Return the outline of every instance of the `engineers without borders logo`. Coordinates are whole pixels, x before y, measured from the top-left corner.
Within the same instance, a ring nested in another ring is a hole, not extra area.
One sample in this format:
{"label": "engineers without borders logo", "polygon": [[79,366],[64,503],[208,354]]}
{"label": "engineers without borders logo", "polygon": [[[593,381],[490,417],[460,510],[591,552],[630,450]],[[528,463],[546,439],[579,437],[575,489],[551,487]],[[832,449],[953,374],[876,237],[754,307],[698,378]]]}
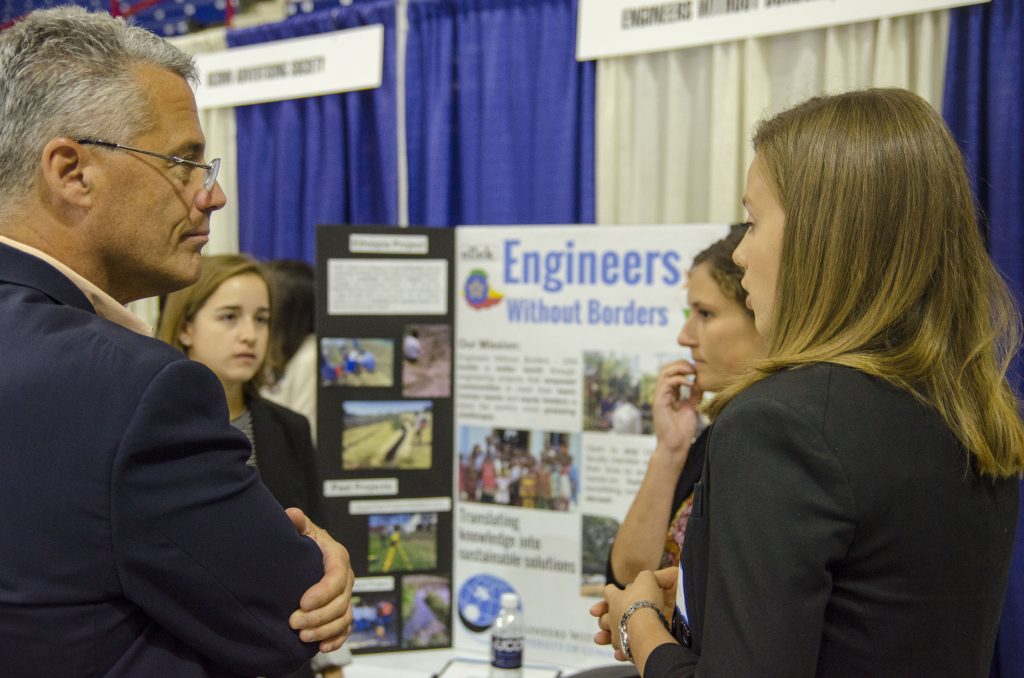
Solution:
{"label": "engineers without borders logo", "polygon": [[501,302],[504,295],[490,287],[487,274],[483,269],[474,269],[469,273],[464,286],[464,296],[467,302],[472,308],[479,310],[493,306]]}

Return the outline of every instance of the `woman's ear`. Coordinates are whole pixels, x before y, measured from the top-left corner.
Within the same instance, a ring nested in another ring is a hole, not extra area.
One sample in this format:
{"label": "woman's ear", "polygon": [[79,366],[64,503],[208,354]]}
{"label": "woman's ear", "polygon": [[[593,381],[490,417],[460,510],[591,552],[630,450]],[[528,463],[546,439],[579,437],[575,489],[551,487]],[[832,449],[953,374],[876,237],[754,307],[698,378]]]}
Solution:
{"label": "woman's ear", "polygon": [[192,326],[190,322],[186,322],[178,336],[179,341],[185,348],[189,348],[193,345]]}

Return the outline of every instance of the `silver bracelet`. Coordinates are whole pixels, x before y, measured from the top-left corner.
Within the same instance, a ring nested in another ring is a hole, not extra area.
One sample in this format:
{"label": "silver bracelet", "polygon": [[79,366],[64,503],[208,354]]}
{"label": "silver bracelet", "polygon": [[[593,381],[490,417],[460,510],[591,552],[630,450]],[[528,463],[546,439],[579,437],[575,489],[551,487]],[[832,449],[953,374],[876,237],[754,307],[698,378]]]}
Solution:
{"label": "silver bracelet", "polygon": [[668,622],[658,606],[652,600],[639,600],[630,605],[622,616],[619,624],[620,642],[621,648],[626,657],[630,662],[634,661],[629,645],[627,631],[627,624],[630,617],[638,610],[644,608],[649,608],[654,610],[666,630],[671,633],[670,626]]}

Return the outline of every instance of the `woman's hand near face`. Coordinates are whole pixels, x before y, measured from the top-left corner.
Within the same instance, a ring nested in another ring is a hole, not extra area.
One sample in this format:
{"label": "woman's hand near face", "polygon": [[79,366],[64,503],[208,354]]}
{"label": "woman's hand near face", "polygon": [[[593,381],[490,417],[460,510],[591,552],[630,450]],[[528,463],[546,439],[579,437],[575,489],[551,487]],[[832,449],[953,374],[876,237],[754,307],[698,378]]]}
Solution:
{"label": "woman's hand near face", "polygon": [[[696,433],[701,392],[692,385],[695,375],[694,365],[686,361],[677,361],[664,366],[659,373],[652,400],[652,411],[657,444],[654,452],[650,458],[640,487],[616,535],[610,554],[611,571],[615,580],[630,583],[639,572],[660,566],[665,546],[665,531],[653,527],[667,525],[671,517],[673,496],[679,476],[688,458],[690,444]],[[690,388],[690,395],[686,400],[680,399],[680,388],[684,386]]]}
{"label": "woman's hand near face", "polygon": [[[678,360],[663,366],[657,380],[652,401],[652,410],[654,430],[659,446],[682,466],[685,461],[690,445],[697,431],[699,417],[698,409],[703,393],[693,383],[696,377],[696,371],[693,364],[684,360]],[[689,390],[689,396],[684,400],[680,394],[680,388],[686,386]]]}

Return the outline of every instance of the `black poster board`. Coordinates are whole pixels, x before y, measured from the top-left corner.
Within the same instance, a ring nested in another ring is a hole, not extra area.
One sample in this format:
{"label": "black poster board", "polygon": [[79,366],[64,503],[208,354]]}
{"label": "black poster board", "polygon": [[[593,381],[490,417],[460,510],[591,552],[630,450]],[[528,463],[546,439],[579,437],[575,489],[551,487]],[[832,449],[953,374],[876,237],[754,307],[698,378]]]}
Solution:
{"label": "black poster board", "polygon": [[454,304],[454,229],[400,228],[381,226],[319,226],[317,236],[318,439],[319,469],[324,482],[324,501],[332,534],[348,548],[358,581],[353,599],[354,621],[349,647],[356,653],[452,646],[452,560]]}

